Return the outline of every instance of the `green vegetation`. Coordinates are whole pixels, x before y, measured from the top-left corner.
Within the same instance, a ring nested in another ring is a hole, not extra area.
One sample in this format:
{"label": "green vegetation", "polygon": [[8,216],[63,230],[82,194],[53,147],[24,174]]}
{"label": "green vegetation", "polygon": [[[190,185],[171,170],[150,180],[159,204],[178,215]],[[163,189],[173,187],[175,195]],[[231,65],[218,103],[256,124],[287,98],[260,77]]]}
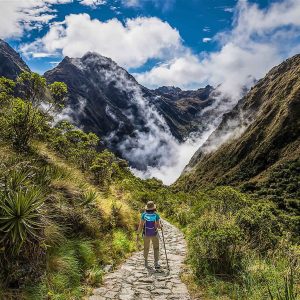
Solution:
{"label": "green vegetation", "polygon": [[115,266],[135,249],[133,234],[137,219],[137,213],[149,199],[155,201],[165,216],[181,227],[187,237],[189,250],[188,263],[192,273],[184,278],[196,295],[200,290],[204,299],[293,300],[299,298],[300,264],[299,230],[300,226],[299,209],[299,159],[289,160],[276,166],[265,176],[241,183],[234,188],[226,186],[215,186],[184,192],[180,184],[190,185],[186,178],[173,187],[166,187],[157,179],[140,180],[132,175],[126,162],[107,150],[98,152],[99,137],[92,133],[85,133],[66,121],[53,122],[53,115],[63,109],[67,87],[59,82],[48,86],[43,77],[33,73],[22,73],[15,82],[0,77],[0,279],[0,298],[35,299],[80,299],[91,291],[92,287],[101,283],[105,265]]}
{"label": "green vegetation", "polygon": [[300,251],[298,231],[300,218],[289,211],[280,209],[275,201],[257,198],[230,187],[217,187],[188,194],[178,191],[178,187],[174,188],[166,188],[158,181],[154,179],[143,181],[136,179],[125,179],[120,186],[130,192],[130,197],[136,200],[136,206],[139,207],[139,201],[155,200],[165,215],[180,226],[185,233],[188,240],[189,253],[188,262],[193,275],[184,277],[194,293],[205,299],[245,299],[249,300],[274,299],[298,299],[300,288]]}
{"label": "green vegetation", "polygon": [[48,86],[43,77],[33,73],[22,73],[15,82],[4,78],[0,78],[0,196],[0,299],[80,299],[101,282],[104,273],[103,269],[107,265],[115,266],[131,252],[135,250],[132,235],[135,226],[137,215],[128,204],[124,193],[115,191],[116,181],[132,176],[128,169],[127,164],[108,151],[97,152],[99,138],[91,133],[85,133],[66,121],[57,123],[53,122],[53,116],[62,109],[67,91],[66,85],[56,82]]}

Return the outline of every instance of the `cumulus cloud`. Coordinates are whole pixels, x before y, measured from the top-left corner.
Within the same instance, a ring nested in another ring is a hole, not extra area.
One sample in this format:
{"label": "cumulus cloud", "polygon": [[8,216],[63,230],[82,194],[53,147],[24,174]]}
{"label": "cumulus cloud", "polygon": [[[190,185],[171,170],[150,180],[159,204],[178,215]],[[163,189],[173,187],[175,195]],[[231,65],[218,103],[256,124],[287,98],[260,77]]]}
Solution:
{"label": "cumulus cloud", "polygon": [[122,0],[122,4],[127,7],[141,7],[147,3],[151,3],[155,5],[155,7],[160,8],[163,10],[168,10],[172,8],[176,1],[176,0],[137,0]]}
{"label": "cumulus cloud", "polygon": [[201,40],[205,43],[212,41],[211,40],[213,39],[206,37]]}
{"label": "cumulus cloud", "polygon": [[0,38],[6,38],[19,37],[23,35],[25,31],[30,30],[34,28],[39,28],[47,23],[55,17],[55,12],[52,7],[52,5],[57,4],[62,4],[67,3],[73,0],[17,0],[19,1],[2,0],[0,3],[1,18],[0,23]]}
{"label": "cumulus cloud", "polygon": [[96,8],[98,6],[106,4],[106,0],[81,0],[80,3],[81,4],[87,6],[91,6],[89,7]]}
{"label": "cumulus cloud", "polygon": [[183,88],[193,88],[208,83],[214,86],[220,86],[220,90],[229,96],[239,98],[244,87],[248,87],[253,84],[253,79],[261,78],[271,67],[299,51],[300,17],[300,2],[297,0],[285,0],[280,2],[276,2],[264,9],[259,8],[257,4],[251,4],[245,0],[240,0],[235,8],[233,24],[233,30],[219,33],[213,38],[220,43],[220,50],[207,54],[203,53],[199,54],[193,54],[187,49],[185,54],[163,63],[144,73],[136,76],[141,83],[155,87],[162,85],[178,85]]}
{"label": "cumulus cloud", "polygon": [[181,49],[181,39],[177,30],[173,28],[167,23],[155,17],[140,17],[133,19],[127,19],[124,24],[117,19],[113,19],[103,22],[97,19],[93,19],[87,14],[67,15],[63,22],[52,24],[48,33],[43,37],[30,44],[24,45],[21,49],[24,54],[35,56],[40,52],[52,54],[62,52],[62,54],[72,57],[80,57],[88,51],[94,51],[111,58],[124,67],[138,67],[142,65],[152,58],[166,59]]}

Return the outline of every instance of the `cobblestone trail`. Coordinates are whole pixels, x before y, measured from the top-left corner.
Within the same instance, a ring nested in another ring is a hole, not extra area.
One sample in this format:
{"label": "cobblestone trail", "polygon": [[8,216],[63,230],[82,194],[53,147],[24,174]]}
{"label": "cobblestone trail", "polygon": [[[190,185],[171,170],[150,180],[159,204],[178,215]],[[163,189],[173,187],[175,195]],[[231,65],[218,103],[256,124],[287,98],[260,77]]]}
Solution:
{"label": "cobblestone trail", "polygon": [[160,239],[160,262],[162,267],[162,271],[156,272],[153,267],[153,252],[151,248],[149,258],[149,264],[151,268],[148,269],[144,267],[144,261],[142,252],[137,252],[123,263],[119,269],[112,273],[108,273],[104,278],[104,284],[99,288],[95,289],[92,296],[88,300],[106,300],[110,299],[121,300],[174,300],[178,299],[183,300],[190,300],[191,298],[185,285],[180,279],[180,274],[186,254],[186,244],[182,233],[176,227],[163,220],[165,239],[170,268],[170,273],[167,268],[162,239]]}

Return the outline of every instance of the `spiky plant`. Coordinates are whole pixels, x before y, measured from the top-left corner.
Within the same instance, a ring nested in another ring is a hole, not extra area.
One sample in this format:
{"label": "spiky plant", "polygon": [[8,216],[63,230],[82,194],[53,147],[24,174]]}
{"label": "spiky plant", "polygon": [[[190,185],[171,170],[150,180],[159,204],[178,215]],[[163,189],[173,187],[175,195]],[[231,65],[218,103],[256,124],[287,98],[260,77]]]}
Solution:
{"label": "spiky plant", "polygon": [[290,273],[290,274],[285,277],[284,280],[284,285],[282,289],[281,290],[278,286],[277,289],[277,293],[274,295],[271,291],[269,287],[268,288],[269,295],[271,300],[295,300],[299,299],[298,296],[299,296],[295,290],[295,286],[293,270],[291,268]]}
{"label": "spiky plant", "polygon": [[98,193],[97,192],[92,190],[87,190],[89,191],[85,192],[81,195],[81,199],[82,201],[81,206],[86,206],[93,202],[97,199],[98,195]]}
{"label": "spiky plant", "polygon": [[12,190],[8,190],[0,192],[0,240],[6,247],[10,247],[12,251],[18,253],[25,241],[32,241],[40,238],[40,233],[43,226],[43,223],[41,219],[41,210],[44,200],[41,190],[34,187],[26,189],[21,189],[16,191]]}

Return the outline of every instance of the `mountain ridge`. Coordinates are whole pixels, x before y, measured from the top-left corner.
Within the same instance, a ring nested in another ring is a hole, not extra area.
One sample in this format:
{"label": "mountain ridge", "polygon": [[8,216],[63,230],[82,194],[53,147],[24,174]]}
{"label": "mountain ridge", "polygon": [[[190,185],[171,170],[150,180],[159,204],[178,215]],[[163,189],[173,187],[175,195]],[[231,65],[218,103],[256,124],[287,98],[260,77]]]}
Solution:
{"label": "mountain ridge", "polygon": [[[258,81],[245,97],[241,99],[234,109],[229,113],[224,115],[221,124],[195,154],[177,183],[178,186],[188,185],[188,189],[192,190],[207,184],[230,184],[235,185],[250,182],[256,184],[260,181],[267,181],[271,175],[271,171],[277,166],[283,165],[298,159],[300,155],[300,61],[299,54],[288,59],[279,65],[271,69],[264,78]],[[213,150],[213,142],[219,141],[234,122],[235,129],[244,127],[240,135],[227,137],[226,142],[220,144]]]}
{"label": "mountain ridge", "polygon": [[26,63],[25,63],[21,57],[8,43],[3,40],[0,39],[0,75],[6,77],[10,79],[15,79],[21,71],[28,71],[30,70]]}

